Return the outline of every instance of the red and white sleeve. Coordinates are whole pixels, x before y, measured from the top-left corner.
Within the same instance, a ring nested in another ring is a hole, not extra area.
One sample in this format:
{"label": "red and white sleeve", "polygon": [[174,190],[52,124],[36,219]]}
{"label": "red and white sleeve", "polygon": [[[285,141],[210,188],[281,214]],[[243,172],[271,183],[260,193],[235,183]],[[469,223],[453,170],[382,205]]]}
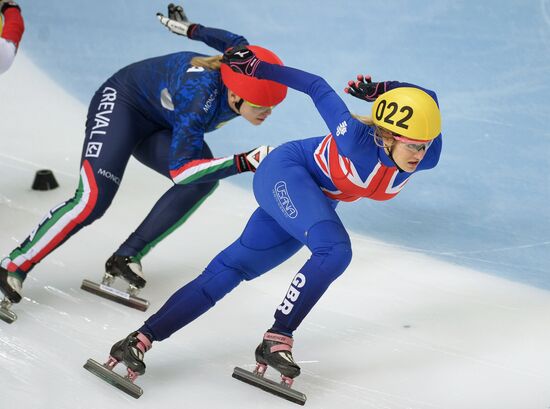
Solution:
{"label": "red and white sleeve", "polygon": [[4,24],[0,38],[2,38],[13,43],[17,49],[22,37],[25,28],[23,19],[20,11],[18,7],[7,7],[4,11]]}

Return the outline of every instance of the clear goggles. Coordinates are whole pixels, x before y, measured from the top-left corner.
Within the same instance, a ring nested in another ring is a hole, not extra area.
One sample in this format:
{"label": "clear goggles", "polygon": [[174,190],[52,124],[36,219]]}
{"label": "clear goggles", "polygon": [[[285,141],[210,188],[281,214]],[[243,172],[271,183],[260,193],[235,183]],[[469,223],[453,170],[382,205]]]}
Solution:
{"label": "clear goggles", "polygon": [[271,110],[277,105],[269,106],[263,106],[255,104],[252,103],[246,100],[243,101],[249,106],[256,110],[260,111],[264,111]]}
{"label": "clear goggles", "polygon": [[433,142],[433,140],[427,141],[419,141],[413,140],[392,132],[384,128],[376,127],[374,134],[374,139],[377,146],[381,147],[385,147],[384,138],[392,138],[404,144],[405,148],[412,152],[419,152],[423,150],[426,152]]}

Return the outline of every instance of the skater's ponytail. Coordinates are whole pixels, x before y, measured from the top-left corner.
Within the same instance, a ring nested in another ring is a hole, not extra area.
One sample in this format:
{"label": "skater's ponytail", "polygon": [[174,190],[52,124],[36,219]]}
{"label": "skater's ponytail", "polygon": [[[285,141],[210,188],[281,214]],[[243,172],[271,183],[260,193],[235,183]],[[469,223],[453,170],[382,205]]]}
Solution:
{"label": "skater's ponytail", "polygon": [[221,65],[221,63],[222,55],[214,55],[216,56],[204,57],[193,57],[191,60],[191,65],[198,67],[206,68],[212,70],[219,70]]}
{"label": "skater's ponytail", "polygon": [[373,121],[371,117],[366,115],[362,115],[352,114],[353,117],[363,123],[367,125],[373,125]]}

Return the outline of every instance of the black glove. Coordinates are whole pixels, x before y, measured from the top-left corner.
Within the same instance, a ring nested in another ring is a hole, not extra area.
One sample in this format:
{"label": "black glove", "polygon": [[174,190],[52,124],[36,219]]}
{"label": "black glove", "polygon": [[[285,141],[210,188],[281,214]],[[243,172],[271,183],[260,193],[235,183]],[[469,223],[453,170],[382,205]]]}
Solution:
{"label": "black glove", "polygon": [[172,3],[171,2],[168,6],[168,18],[179,22],[187,22],[189,21],[182,7],[183,6],[176,5]]}
{"label": "black glove", "polygon": [[239,173],[250,171],[255,172],[257,168],[261,162],[274,148],[270,146],[261,146],[245,153],[238,154],[234,156],[235,162],[237,166]]}
{"label": "black glove", "polygon": [[191,38],[191,34],[193,31],[196,24],[188,21],[187,17],[184,12],[182,7],[170,3],[168,6],[168,17],[165,17],[161,12],[157,13],[157,17],[162,24],[167,27],[167,29],[173,33]]}
{"label": "black glove", "polygon": [[223,55],[222,62],[228,65],[233,71],[249,76],[253,77],[256,71],[258,66],[261,62],[256,56],[254,52],[250,50],[245,46],[239,46],[228,49]]}
{"label": "black glove", "polygon": [[2,1],[0,1],[0,12],[3,13],[9,8],[13,8],[11,7],[17,8],[20,12],[21,10],[20,6],[14,1],[4,0]]}
{"label": "black glove", "polygon": [[347,93],[357,98],[370,102],[372,102],[376,100],[378,96],[379,96],[387,91],[387,82],[373,82],[370,75],[363,76],[361,74],[357,76],[357,81],[349,81],[348,86],[343,90]]}

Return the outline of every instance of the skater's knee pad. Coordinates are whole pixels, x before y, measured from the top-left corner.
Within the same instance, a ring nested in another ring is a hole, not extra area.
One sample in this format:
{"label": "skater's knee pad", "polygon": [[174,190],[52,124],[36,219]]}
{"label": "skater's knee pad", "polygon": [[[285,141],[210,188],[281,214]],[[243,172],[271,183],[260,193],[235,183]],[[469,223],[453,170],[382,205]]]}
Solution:
{"label": "skater's knee pad", "polygon": [[320,267],[325,274],[329,274],[334,279],[344,272],[350,263],[352,258],[352,251],[349,236],[342,224],[334,221],[322,221],[311,227],[308,231],[308,246],[312,252],[312,257],[317,259]]}

